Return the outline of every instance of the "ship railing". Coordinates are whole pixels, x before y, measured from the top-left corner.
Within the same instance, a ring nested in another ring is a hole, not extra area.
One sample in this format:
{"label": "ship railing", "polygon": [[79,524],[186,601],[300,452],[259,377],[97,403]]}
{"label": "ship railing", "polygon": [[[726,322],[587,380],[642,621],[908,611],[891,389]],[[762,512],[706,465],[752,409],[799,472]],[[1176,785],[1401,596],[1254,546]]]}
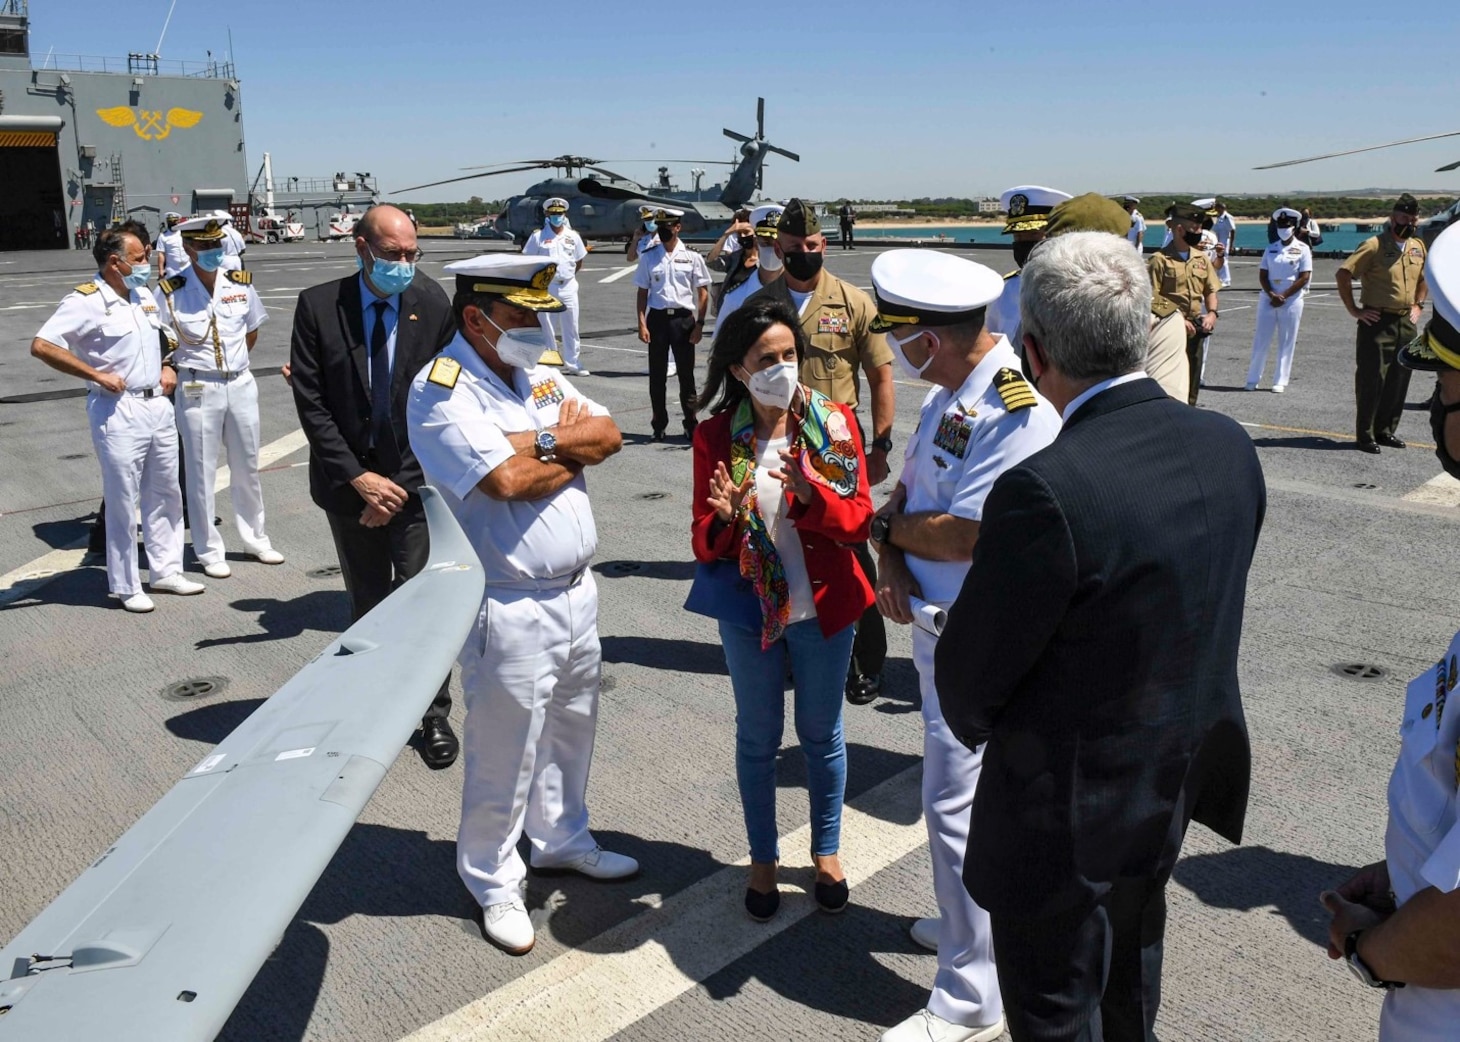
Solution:
{"label": "ship railing", "polygon": [[109,56],[74,54],[52,52],[44,56],[35,67],[42,71],[58,71],[220,79],[235,79],[235,68],[231,61],[211,60],[201,61],[165,59],[150,55]]}

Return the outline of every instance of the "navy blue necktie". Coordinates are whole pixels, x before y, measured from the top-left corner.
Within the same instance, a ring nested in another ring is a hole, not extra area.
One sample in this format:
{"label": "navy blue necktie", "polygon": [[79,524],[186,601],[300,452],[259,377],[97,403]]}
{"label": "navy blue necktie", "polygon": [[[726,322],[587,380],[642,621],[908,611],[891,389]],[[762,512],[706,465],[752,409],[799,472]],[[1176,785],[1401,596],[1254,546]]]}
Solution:
{"label": "navy blue necktie", "polygon": [[370,345],[371,419],[371,443],[380,451],[392,445],[391,430],[391,369],[387,344],[386,313],[389,306],[386,301],[378,301],[373,304],[375,316]]}

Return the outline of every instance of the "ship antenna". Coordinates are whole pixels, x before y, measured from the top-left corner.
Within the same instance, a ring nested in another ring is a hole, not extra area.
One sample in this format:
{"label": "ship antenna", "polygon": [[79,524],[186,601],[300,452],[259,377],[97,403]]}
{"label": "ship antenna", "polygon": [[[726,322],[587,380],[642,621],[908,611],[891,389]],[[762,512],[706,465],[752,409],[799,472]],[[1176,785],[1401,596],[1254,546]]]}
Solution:
{"label": "ship antenna", "polygon": [[160,56],[163,42],[178,0],[172,0],[172,1],[161,32],[158,43],[154,51],[154,55]]}

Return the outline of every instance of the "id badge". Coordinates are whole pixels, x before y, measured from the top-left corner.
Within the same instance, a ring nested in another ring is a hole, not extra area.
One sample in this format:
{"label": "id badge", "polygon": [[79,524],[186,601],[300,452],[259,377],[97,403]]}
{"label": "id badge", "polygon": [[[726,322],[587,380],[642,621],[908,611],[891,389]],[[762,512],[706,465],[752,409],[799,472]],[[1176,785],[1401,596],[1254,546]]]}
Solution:
{"label": "id badge", "polygon": [[203,395],[204,384],[200,381],[190,381],[184,383],[181,387],[186,398],[195,400],[199,400]]}

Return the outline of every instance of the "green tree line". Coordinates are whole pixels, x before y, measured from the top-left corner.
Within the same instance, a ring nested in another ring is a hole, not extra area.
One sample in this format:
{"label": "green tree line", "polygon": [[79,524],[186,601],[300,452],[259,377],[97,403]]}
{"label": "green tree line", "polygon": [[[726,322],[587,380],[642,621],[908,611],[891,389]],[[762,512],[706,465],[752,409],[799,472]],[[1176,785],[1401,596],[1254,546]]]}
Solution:
{"label": "green tree line", "polygon": [[[1232,197],[1225,200],[1234,216],[1246,218],[1267,218],[1281,205],[1301,210],[1307,207],[1318,221],[1381,219],[1388,216],[1393,200],[1388,198],[1364,197],[1339,197],[1294,193],[1281,195]],[[951,218],[979,216],[979,200],[964,198],[925,198],[891,201],[877,201],[877,205],[890,205],[913,210],[920,216]],[[1161,217],[1169,206],[1176,202],[1188,202],[1194,195],[1183,194],[1174,196],[1142,196],[1139,210],[1148,217]],[[1425,217],[1441,211],[1456,202],[1454,197],[1428,197],[1419,199],[1420,216]]]}
{"label": "green tree line", "polygon": [[402,209],[410,211],[421,225],[437,226],[474,221],[499,213],[503,205],[501,201],[487,200],[474,196],[463,202],[435,203],[413,203],[409,202],[393,203]]}

